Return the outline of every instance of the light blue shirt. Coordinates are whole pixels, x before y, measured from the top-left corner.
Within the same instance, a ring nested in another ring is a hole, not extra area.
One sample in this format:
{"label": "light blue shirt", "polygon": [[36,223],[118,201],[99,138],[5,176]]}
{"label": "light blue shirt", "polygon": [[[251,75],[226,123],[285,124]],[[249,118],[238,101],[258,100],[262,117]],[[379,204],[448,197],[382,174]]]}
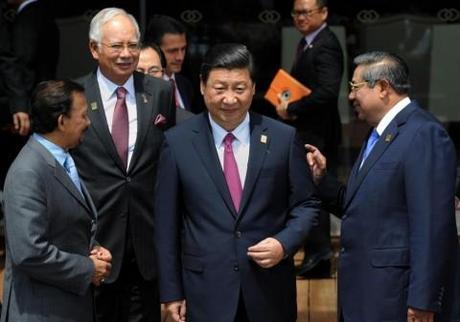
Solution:
{"label": "light blue shirt", "polygon": [[[237,165],[241,183],[243,189],[244,187],[247,171],[247,167],[249,158],[250,138],[250,128],[249,123],[250,119],[248,112],[243,120],[231,133],[236,137],[232,144],[233,151]],[[212,118],[208,113],[215,145],[220,163],[223,170],[224,150],[224,146],[223,141],[228,132],[213,120]]]}
{"label": "light blue shirt", "polygon": [[67,157],[68,153],[68,152],[63,149],[63,148],[52,142],[47,139],[41,135],[36,133],[35,133],[31,136],[49,151],[62,167],[64,167],[64,163]]}

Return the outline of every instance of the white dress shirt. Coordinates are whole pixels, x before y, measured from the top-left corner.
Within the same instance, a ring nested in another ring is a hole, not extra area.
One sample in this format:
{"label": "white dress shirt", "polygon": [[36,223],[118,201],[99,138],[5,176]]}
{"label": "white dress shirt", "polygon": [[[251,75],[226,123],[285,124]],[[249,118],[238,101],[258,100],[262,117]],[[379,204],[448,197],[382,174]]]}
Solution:
{"label": "white dress shirt", "polygon": [[128,154],[127,165],[128,169],[134,149],[137,136],[137,111],[133,76],[131,75],[129,79],[124,84],[120,86],[112,82],[103,75],[98,67],[97,74],[97,79],[99,86],[102,101],[109,131],[111,134],[112,128],[113,116],[116,102],[117,100],[116,89],[119,87],[123,87],[127,90],[126,101],[128,116],[129,126],[128,149]]}

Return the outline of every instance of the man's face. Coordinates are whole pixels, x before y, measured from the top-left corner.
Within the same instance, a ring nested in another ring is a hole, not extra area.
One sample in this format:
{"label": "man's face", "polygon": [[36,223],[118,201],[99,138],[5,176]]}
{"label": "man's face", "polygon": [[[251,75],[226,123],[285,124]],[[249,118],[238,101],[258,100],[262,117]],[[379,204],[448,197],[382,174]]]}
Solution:
{"label": "man's face", "polygon": [[102,37],[100,45],[94,42],[90,42],[90,48],[93,58],[97,60],[102,74],[117,85],[123,85],[133,73],[136,68],[139,57],[139,41],[137,36],[135,27],[129,18],[122,15],[118,15],[102,26]]}
{"label": "man's face", "polygon": [[360,65],[355,68],[351,82],[355,85],[350,89],[349,98],[353,105],[358,118],[372,126],[376,126],[385,114],[386,111],[382,101],[382,87],[377,83],[372,89],[368,86],[367,82],[363,81],[362,74],[364,67]]}
{"label": "man's face", "polygon": [[166,72],[169,76],[173,73],[178,73],[181,71],[186,51],[187,43],[185,34],[177,34],[165,33],[162,39],[160,46],[165,55],[166,60],[167,64],[166,68]]}
{"label": "man's face", "polygon": [[61,129],[62,130],[65,148],[69,149],[74,148],[80,144],[83,138],[84,133],[90,125],[90,121],[88,117],[87,110],[87,102],[86,98],[84,94],[79,92],[75,92],[71,95],[73,96],[73,102],[69,117],[66,115],[62,115],[59,117],[63,119],[60,120],[62,126]]}
{"label": "man's face", "polygon": [[218,68],[211,71],[206,83],[201,82],[201,92],[203,96],[205,104],[213,120],[226,130],[231,131],[237,127],[244,119],[250,107],[255,90],[255,85],[251,79],[249,70],[245,68],[241,69],[228,69]]}
{"label": "man's face", "polygon": [[326,21],[328,14],[327,7],[319,8],[317,4],[316,0],[294,0],[293,11],[294,14],[293,19],[295,27],[304,35],[306,35],[316,30]]}
{"label": "man's face", "polygon": [[158,54],[154,49],[148,47],[140,51],[139,61],[137,67],[137,71],[154,77],[161,78],[163,75],[163,70],[161,64],[161,60]]}

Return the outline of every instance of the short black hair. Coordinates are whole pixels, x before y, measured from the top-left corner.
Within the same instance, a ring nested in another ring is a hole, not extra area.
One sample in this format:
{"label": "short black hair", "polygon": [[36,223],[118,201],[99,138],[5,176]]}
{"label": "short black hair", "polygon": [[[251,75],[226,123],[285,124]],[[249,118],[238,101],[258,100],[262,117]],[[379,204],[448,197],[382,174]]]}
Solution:
{"label": "short black hair", "polygon": [[149,42],[151,43],[143,43],[141,46],[141,50],[147,49],[150,48],[152,49],[159,55],[161,67],[164,69],[165,69],[167,64],[165,56],[163,52],[159,46],[155,43]]}
{"label": "short black hair", "polygon": [[207,82],[210,72],[214,69],[220,68],[229,69],[248,69],[251,79],[254,80],[254,64],[252,55],[245,45],[236,43],[222,43],[214,46],[207,52],[203,60],[200,71],[200,76],[203,83]]}
{"label": "short black hair", "polygon": [[177,20],[169,16],[163,15],[154,15],[150,18],[144,37],[144,42],[149,43],[155,43],[161,46],[161,43],[164,35],[168,33],[173,34],[186,34],[187,30],[183,24]]}
{"label": "short black hair", "polygon": [[53,132],[58,127],[58,119],[60,115],[70,116],[73,103],[74,93],[84,93],[84,88],[79,84],[69,80],[52,80],[39,83],[36,87],[32,95],[31,104],[31,119],[34,132],[41,134]]}

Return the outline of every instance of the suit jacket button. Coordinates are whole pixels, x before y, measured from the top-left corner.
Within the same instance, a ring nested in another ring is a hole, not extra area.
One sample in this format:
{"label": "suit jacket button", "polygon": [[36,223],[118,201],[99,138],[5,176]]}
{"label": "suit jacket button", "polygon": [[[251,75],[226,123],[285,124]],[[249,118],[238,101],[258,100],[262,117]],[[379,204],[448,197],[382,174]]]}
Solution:
{"label": "suit jacket button", "polygon": [[129,177],[126,177],[126,182],[129,182],[127,183],[131,182],[131,177],[127,176]]}
{"label": "suit jacket button", "polygon": [[236,238],[239,238],[237,239],[241,238],[241,232],[240,231],[236,231],[235,234]]}
{"label": "suit jacket button", "polygon": [[340,250],[341,253],[345,253],[345,247],[341,247]]}
{"label": "suit jacket button", "polygon": [[237,264],[235,264],[233,268],[234,271],[239,271],[239,265]]}

